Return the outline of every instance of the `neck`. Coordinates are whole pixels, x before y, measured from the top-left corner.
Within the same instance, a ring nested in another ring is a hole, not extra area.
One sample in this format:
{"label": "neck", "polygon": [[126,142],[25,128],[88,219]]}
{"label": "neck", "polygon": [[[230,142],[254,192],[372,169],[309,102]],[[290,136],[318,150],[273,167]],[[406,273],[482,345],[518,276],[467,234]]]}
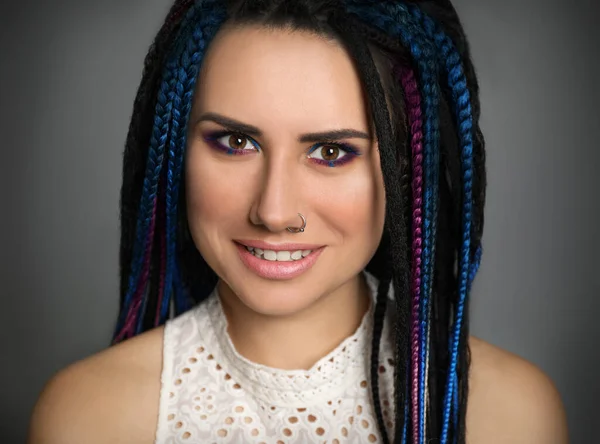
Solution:
{"label": "neck", "polygon": [[221,302],[228,324],[228,333],[234,346],[239,353],[250,361],[266,366],[285,370],[300,369],[308,370],[318,361],[332,351],[344,340],[356,331],[369,307],[371,299],[364,277],[360,274],[332,292],[321,297],[314,303],[302,311],[289,316],[267,316],[255,312],[242,303],[223,282],[219,282],[219,291]]}

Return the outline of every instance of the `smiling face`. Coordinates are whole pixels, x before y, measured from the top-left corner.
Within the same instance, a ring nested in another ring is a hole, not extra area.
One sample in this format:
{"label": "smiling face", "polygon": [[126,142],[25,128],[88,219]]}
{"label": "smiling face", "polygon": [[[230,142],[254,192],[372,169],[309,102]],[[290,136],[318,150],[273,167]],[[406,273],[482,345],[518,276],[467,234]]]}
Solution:
{"label": "smiling face", "polygon": [[[273,315],[288,315],[306,308],[325,295],[355,288],[359,275],[376,251],[383,232],[385,199],[377,145],[373,138],[360,80],[351,60],[341,45],[311,33],[246,26],[221,30],[209,48],[200,75],[190,119],[185,168],[188,221],[193,240],[205,260],[221,279],[221,291],[231,291],[248,307],[258,313]],[[306,218],[306,230],[300,233],[291,233],[287,227],[302,227],[299,212]]]}

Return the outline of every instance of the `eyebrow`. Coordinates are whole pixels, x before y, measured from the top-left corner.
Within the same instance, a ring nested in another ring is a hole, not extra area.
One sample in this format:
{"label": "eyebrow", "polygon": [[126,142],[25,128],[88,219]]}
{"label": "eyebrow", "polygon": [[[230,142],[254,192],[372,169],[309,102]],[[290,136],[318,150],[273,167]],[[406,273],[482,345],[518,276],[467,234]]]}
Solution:
{"label": "eyebrow", "polygon": [[[203,114],[194,122],[194,126],[203,121],[212,121],[232,131],[242,133],[254,137],[261,137],[263,134],[259,128],[213,112],[208,112]],[[343,128],[345,129],[339,129],[320,132],[308,133],[300,135],[298,139],[300,143],[317,142],[327,140],[334,140],[352,138],[358,138],[370,140],[371,138],[369,134],[355,129]]]}

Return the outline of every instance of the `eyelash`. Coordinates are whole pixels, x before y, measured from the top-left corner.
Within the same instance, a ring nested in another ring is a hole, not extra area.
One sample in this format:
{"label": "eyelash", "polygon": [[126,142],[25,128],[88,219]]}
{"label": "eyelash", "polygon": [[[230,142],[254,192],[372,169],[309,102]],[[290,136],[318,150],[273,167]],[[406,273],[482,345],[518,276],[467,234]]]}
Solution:
{"label": "eyelash", "polygon": [[256,142],[251,138],[247,136],[242,133],[230,131],[217,131],[219,132],[210,133],[204,137],[205,141],[214,148],[218,150],[222,151],[229,155],[245,155],[250,154],[252,150],[238,150],[231,148],[225,146],[217,141],[223,137],[235,135],[248,140],[260,153],[260,148]]}
{"label": "eyelash", "polygon": [[[349,144],[333,141],[324,141],[312,145],[309,149],[309,155],[318,149],[324,146],[334,146],[346,153],[341,159],[330,161],[319,159],[310,158],[311,161],[319,165],[330,167],[336,167],[344,165],[350,162],[356,157],[360,155],[359,150]],[[260,153],[261,149],[257,142],[245,134],[233,131],[218,131],[204,136],[205,141],[214,148],[229,155],[246,155],[254,151],[250,149],[238,150],[227,147],[217,141],[223,137],[235,135],[248,140]]]}

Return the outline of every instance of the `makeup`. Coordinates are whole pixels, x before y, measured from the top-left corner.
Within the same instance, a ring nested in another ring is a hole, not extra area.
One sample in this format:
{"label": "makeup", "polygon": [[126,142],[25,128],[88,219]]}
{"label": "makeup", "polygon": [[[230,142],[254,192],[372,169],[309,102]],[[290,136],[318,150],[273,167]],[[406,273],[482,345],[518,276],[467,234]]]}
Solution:
{"label": "makeup", "polygon": [[[257,142],[256,142],[250,137],[243,134],[226,130],[212,131],[203,137],[206,142],[214,149],[224,152],[229,155],[245,155],[252,154],[256,152],[260,152],[260,148]],[[247,147],[240,149],[233,148],[219,141],[219,140],[227,137],[236,137],[241,140],[245,140],[247,143]]]}
{"label": "makeup", "polygon": [[[330,141],[323,142],[320,142],[312,146],[309,150],[309,159],[314,163],[330,167],[338,167],[346,164],[352,161],[356,157],[360,155],[360,152],[352,146],[346,143]],[[343,153],[341,158],[329,160],[310,157],[313,153],[322,154],[322,149],[327,147],[331,148],[339,154]]]}
{"label": "makeup", "polygon": [[242,263],[251,271],[262,278],[274,280],[284,280],[294,278],[309,270],[317,261],[326,246],[322,246],[303,244],[282,244],[276,245],[258,241],[254,241],[240,242],[234,241]]}
{"label": "makeup", "polygon": [[[315,144],[309,148],[307,157],[312,163],[329,167],[339,167],[349,163],[360,154],[359,150],[349,144],[335,141],[323,141]],[[258,143],[253,139],[247,135],[229,130],[220,130],[208,133],[202,138],[214,149],[223,152],[229,155],[247,155],[262,151]],[[230,137],[238,138],[236,141],[245,141],[246,143],[243,148],[233,148],[228,144],[230,140],[223,142],[218,140]],[[341,157],[336,159],[331,160],[323,159],[322,149],[328,147]],[[321,154],[321,158],[315,157],[311,157],[314,152],[316,156]]]}

